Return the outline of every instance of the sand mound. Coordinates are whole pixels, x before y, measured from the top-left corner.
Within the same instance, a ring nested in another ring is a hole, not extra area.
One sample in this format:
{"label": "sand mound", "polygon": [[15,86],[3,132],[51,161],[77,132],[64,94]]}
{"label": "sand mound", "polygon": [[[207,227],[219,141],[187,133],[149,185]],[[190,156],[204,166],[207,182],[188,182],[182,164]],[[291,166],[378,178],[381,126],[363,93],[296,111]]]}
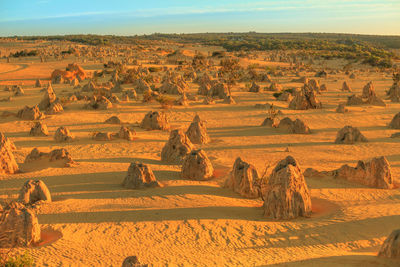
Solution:
{"label": "sand mound", "polygon": [[230,173],[229,178],[225,182],[225,187],[229,188],[238,193],[242,196],[248,198],[257,198],[260,196],[259,187],[259,177],[256,168],[252,165],[244,161],[239,157],[235,160],[232,171]]}
{"label": "sand mound", "polygon": [[124,180],[122,184],[124,187],[132,189],[140,189],[146,187],[158,187],[162,185],[156,180],[156,179],[151,169],[148,165],[141,163],[135,162],[130,164],[127,175]]}
{"label": "sand mound", "polygon": [[177,129],[170,132],[169,140],[167,142],[164,146],[161,152],[161,159],[163,162],[176,163],[180,163],[187,154],[195,148],[192,143],[186,134],[180,129]]}
{"label": "sand mound", "polygon": [[208,158],[206,154],[203,150],[199,149],[200,150],[192,150],[184,159],[182,164],[181,177],[185,179],[198,180],[208,180],[213,178],[214,169],[211,162]]}
{"label": "sand mound", "polygon": [[21,203],[17,202],[13,202],[6,207],[1,215],[0,220],[0,232],[1,236],[0,241],[0,247],[28,246],[36,243],[40,241],[40,226],[36,215],[30,208],[26,207]]}
{"label": "sand mound", "polygon": [[345,127],[338,131],[335,143],[340,144],[353,144],[357,142],[366,142],[368,141],[366,137],[360,132],[358,128],[350,126],[345,126]]}
{"label": "sand mound", "polygon": [[19,199],[22,203],[27,204],[33,204],[39,201],[46,202],[51,202],[51,197],[50,192],[44,182],[40,180],[28,180],[27,183],[26,181],[20,191]]}
{"label": "sand mound", "polygon": [[311,214],[311,200],[310,193],[298,163],[293,157],[289,156],[277,164],[269,178],[267,188],[263,196],[264,202],[264,215],[267,217],[278,220],[283,219],[291,219],[299,217],[309,217]]}

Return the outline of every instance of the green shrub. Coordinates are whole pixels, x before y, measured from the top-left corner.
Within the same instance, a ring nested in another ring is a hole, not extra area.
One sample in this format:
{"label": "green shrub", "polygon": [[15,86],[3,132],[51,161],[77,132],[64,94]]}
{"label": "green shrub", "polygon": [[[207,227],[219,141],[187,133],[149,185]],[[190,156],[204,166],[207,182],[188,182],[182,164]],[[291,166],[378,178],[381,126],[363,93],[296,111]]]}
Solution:
{"label": "green shrub", "polygon": [[1,266],[8,267],[26,267],[33,266],[34,261],[28,251],[25,251],[24,254],[17,255],[13,257],[9,257],[5,262],[3,262]]}

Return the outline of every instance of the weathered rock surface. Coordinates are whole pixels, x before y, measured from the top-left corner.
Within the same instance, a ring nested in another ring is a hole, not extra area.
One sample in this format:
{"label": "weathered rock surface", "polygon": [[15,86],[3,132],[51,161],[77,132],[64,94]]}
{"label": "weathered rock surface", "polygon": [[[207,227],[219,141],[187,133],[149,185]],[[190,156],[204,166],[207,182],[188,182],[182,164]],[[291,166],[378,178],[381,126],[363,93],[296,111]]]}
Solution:
{"label": "weathered rock surface", "polygon": [[400,259],[400,229],[397,229],[392,232],[387,238],[382,245],[378,254],[379,257],[383,257],[395,259]]}
{"label": "weathered rock surface", "polygon": [[7,206],[1,214],[0,219],[0,233],[2,234],[2,238],[0,240],[0,247],[4,248],[8,248],[18,246],[29,246],[36,243],[40,241],[41,236],[40,226],[36,215],[32,210],[21,203],[17,202],[12,202]]}
{"label": "weathered rock surface", "polygon": [[400,112],[396,114],[393,118],[389,125],[390,128],[395,129],[400,129]]}
{"label": "weathered rock surface", "polygon": [[44,123],[40,122],[36,122],[34,126],[31,129],[29,134],[32,136],[48,136],[49,134],[48,128],[47,127]]}
{"label": "weathered rock surface", "polygon": [[50,202],[52,201],[50,192],[44,182],[40,180],[28,180],[27,183],[26,181],[20,191],[19,199],[22,203],[27,204],[33,204],[39,201],[44,202]]}
{"label": "weathered rock surface", "polygon": [[194,148],[193,144],[185,133],[181,129],[177,129],[170,132],[169,140],[167,142],[164,146],[161,152],[161,160],[165,162],[174,163],[181,163],[184,157],[191,152]]}
{"label": "weathered rock surface", "polygon": [[206,144],[210,142],[210,138],[207,132],[206,124],[204,120],[203,122],[197,114],[194,118],[187,131],[186,134],[192,143],[197,144]]}
{"label": "weathered rock surface", "polygon": [[264,215],[267,217],[278,220],[285,219],[291,219],[299,217],[309,217],[311,214],[311,200],[310,193],[298,163],[293,157],[289,156],[277,164],[269,178],[266,191],[263,195],[264,203]]}
{"label": "weathered rock surface", "polygon": [[148,130],[168,130],[171,128],[170,127],[166,114],[163,112],[154,111],[150,111],[150,112],[146,114],[142,121],[140,125],[141,128]]}
{"label": "weathered rock surface", "polygon": [[345,127],[338,131],[336,139],[335,138],[335,143],[340,144],[353,144],[357,142],[366,142],[368,141],[366,137],[360,132],[358,128],[350,126],[345,126]]}
{"label": "weathered rock surface", "polygon": [[259,185],[259,177],[256,168],[252,165],[244,161],[239,157],[235,160],[232,171],[230,173],[229,178],[225,182],[225,187],[229,188],[244,197],[249,198],[257,198],[260,196]]}
{"label": "weathered rock surface", "polygon": [[75,139],[74,135],[70,132],[68,128],[64,127],[59,127],[56,131],[54,135],[54,140],[57,142],[71,142],[75,140]]}
{"label": "weathered rock surface", "polygon": [[142,163],[136,162],[132,162],[129,167],[127,175],[124,180],[122,184],[124,187],[132,189],[140,189],[146,187],[160,187],[161,185],[156,179],[151,169],[148,165]]}
{"label": "weathered rock surface", "polygon": [[181,177],[185,179],[198,180],[208,180],[213,178],[214,169],[211,162],[204,151],[200,149],[201,150],[192,150],[184,159],[182,164]]}

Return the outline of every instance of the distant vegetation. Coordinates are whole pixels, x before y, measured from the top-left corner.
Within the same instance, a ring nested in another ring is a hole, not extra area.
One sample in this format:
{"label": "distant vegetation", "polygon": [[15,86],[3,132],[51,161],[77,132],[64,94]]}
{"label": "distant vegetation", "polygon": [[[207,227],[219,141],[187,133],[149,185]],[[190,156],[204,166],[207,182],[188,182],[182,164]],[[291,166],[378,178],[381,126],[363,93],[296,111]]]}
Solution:
{"label": "distant vegetation", "polygon": [[387,36],[325,33],[275,33],[271,34],[250,32],[248,33],[210,33],[188,34],[156,34],[137,36],[90,35],[41,36],[23,37],[19,37],[20,39],[33,40],[43,39],[48,40],[71,41],[89,45],[109,45],[115,43],[140,44],[145,41],[159,40],[162,41],[172,41],[184,43],[199,43],[205,45],[221,46],[228,51],[248,51],[257,50],[261,51],[276,50],[300,50],[312,55],[327,59],[336,58],[343,58],[351,60],[357,60],[373,66],[388,67],[392,66],[392,60],[397,56],[389,49],[400,49],[400,36]]}
{"label": "distant vegetation", "polygon": [[28,50],[20,50],[22,51],[18,51],[14,53],[12,53],[11,52],[10,57],[14,57],[16,58],[21,57],[36,56],[38,55],[38,51],[36,50],[26,51]]}

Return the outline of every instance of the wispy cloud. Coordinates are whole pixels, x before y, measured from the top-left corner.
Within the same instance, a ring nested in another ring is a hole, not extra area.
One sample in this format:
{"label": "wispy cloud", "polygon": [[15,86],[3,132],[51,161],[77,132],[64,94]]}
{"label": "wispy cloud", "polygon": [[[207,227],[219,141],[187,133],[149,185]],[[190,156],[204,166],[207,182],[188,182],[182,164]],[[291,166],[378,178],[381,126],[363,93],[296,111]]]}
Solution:
{"label": "wispy cloud", "polygon": [[[345,12],[350,12],[354,15],[371,12],[380,13],[396,10],[400,11],[400,0],[375,1],[369,0],[356,0],[352,1],[344,0],[327,0],[323,1],[315,0],[289,0],[287,1],[253,1],[242,3],[220,4],[216,3],[211,5],[205,5],[197,4],[197,6],[173,6],[162,8],[150,8],[148,9],[134,8],[126,10],[96,11],[91,11],[63,13],[52,15],[42,15],[40,14],[28,17],[0,18],[0,22],[4,23],[11,22],[56,19],[94,16],[92,17],[107,16],[117,16],[123,18],[147,18],[165,16],[194,15],[199,14],[237,13],[254,12],[292,11],[296,10],[298,11],[319,10],[322,12],[327,11],[336,13]],[[51,0],[41,0],[36,3],[47,3]]]}

